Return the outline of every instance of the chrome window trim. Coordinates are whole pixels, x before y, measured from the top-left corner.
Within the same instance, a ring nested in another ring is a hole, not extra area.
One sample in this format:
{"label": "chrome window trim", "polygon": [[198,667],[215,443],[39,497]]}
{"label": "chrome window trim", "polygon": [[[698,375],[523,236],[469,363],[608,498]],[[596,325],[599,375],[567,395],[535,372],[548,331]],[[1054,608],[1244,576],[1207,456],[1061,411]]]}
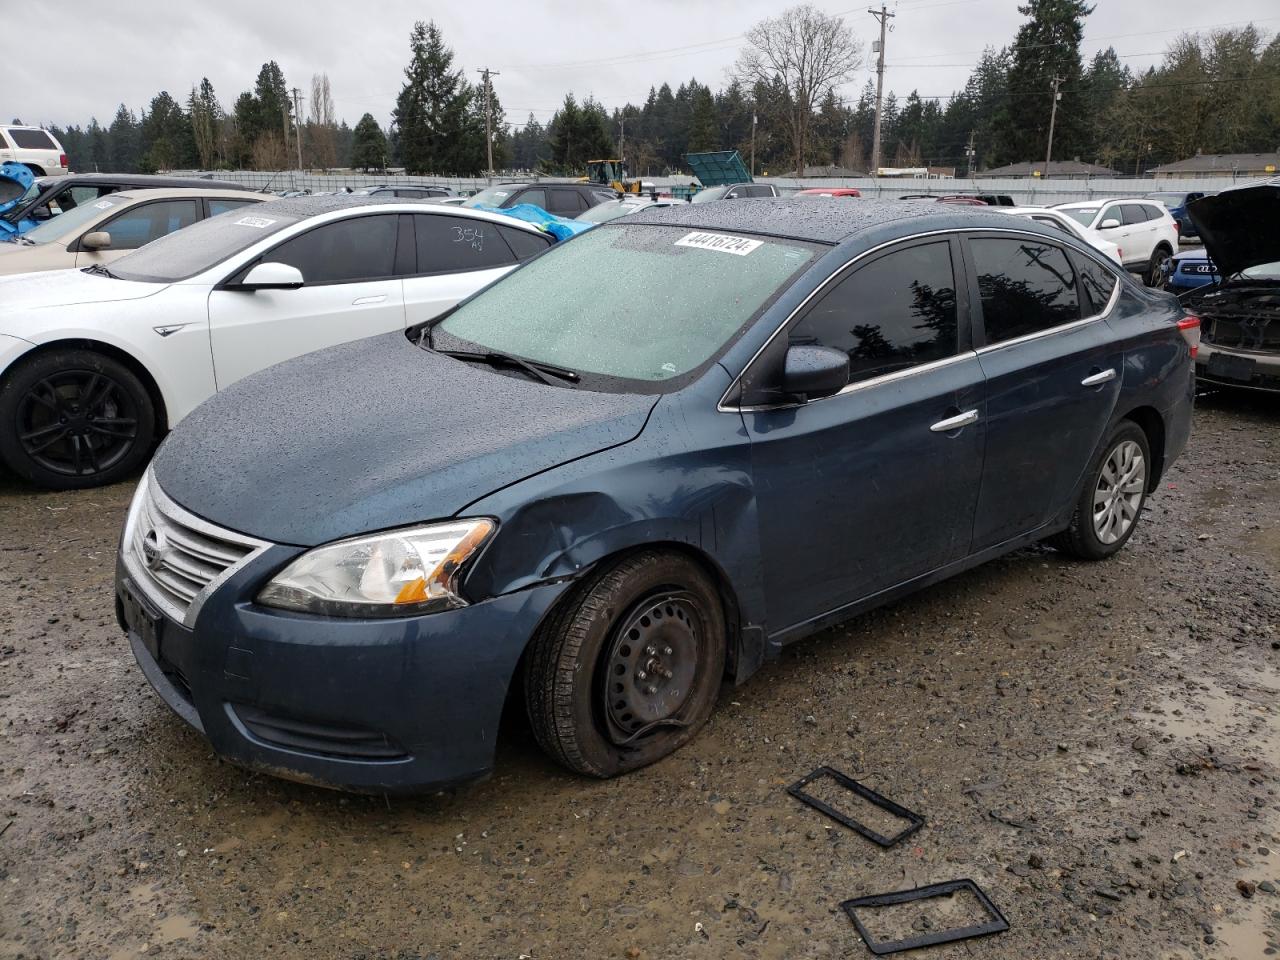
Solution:
{"label": "chrome window trim", "polygon": [[976,233],[1013,234],[1033,237],[1052,243],[1056,239],[1034,232],[1005,227],[982,226],[937,230],[887,241],[865,251],[838,267],[805,297],[783,320],[733,379],[717,402],[717,411],[723,413],[737,413],[801,407],[810,404],[942,367],[978,355],[1028,340],[1061,332],[1101,319],[1110,313],[1119,297],[1121,282],[1112,269],[1095,256],[1094,261],[1106,267],[1115,280],[1112,296],[1104,310],[1099,314],[1015,339],[966,351],[946,358],[850,384],[830,396],[808,401],[750,405],[734,405],[727,400],[741,380],[775,339],[808,304],[830,284],[867,257],[888,247],[934,237]]}
{"label": "chrome window trim", "polygon": [[[191,630],[207,598],[228,579],[270,547],[272,543],[217,526],[189,512],[166,495],[156,481],[152,469],[148,467],[127,518],[120,550],[121,558],[133,584],[151,603],[163,611],[168,618]],[[133,546],[138,509],[148,498],[152,508],[173,521],[211,538],[233,543],[249,548],[244,557],[226,568],[197,593],[184,613],[176,607],[154,587],[151,577],[140,564]]]}

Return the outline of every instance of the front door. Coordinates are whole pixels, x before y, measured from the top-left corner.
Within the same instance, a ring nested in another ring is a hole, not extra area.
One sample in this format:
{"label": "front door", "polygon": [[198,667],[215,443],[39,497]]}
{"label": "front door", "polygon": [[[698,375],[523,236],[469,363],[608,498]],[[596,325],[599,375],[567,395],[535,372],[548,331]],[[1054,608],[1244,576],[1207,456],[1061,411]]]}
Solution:
{"label": "front door", "polygon": [[816,344],[844,350],[850,357],[850,383],[840,394],[807,402],[743,410],[750,439],[770,632],[774,635],[928,572],[967,554],[982,465],[984,427],[983,376],[976,356],[969,347],[965,288],[957,295],[956,275],[962,275],[958,241],[941,239],[894,248],[860,264],[818,297],[769,350],[783,350],[792,344]]}
{"label": "front door", "polygon": [[1088,259],[1037,237],[970,237],[968,250],[976,272],[980,306],[974,324],[982,368],[987,378],[987,444],[982,486],[974,527],[974,551],[996,545],[1046,526],[1070,504],[1114,408],[1120,391],[1123,356],[1106,321],[1101,318],[1117,282],[1113,273]]}
{"label": "front door", "polygon": [[402,282],[396,275],[397,215],[375,214],[334,221],[288,239],[240,271],[232,280],[239,279],[258,262],[282,262],[300,269],[305,285],[298,289],[245,291],[215,288],[209,298],[210,334],[217,386],[220,390],[249,374],[284,360],[329,346],[406,327]]}

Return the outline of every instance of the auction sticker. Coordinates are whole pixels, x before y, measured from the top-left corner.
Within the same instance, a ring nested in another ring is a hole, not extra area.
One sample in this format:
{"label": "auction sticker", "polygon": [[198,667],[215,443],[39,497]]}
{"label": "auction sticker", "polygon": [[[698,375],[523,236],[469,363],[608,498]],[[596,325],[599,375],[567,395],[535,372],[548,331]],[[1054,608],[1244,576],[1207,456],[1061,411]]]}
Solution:
{"label": "auction sticker", "polygon": [[235,221],[235,225],[241,225],[261,229],[265,228],[277,222],[275,219],[260,217],[246,216]]}
{"label": "auction sticker", "polygon": [[106,210],[114,206],[114,202],[109,200],[101,200],[93,205],[95,209]]}
{"label": "auction sticker", "polygon": [[764,241],[722,234],[702,232],[691,232],[675,242],[675,245],[710,250],[744,256],[763,245]]}

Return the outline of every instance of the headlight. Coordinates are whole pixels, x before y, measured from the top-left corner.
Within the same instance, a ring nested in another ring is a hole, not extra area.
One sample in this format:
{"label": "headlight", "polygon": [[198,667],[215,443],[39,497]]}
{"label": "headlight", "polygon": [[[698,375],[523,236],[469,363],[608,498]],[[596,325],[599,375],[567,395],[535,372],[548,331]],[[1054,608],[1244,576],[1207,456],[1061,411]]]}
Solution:
{"label": "headlight", "polygon": [[256,601],[266,606],[332,616],[403,616],[467,605],[457,592],[455,580],[459,569],[491,535],[497,524],[483,518],[408,528],[340,541],[312,549],[293,561],[261,591]]}

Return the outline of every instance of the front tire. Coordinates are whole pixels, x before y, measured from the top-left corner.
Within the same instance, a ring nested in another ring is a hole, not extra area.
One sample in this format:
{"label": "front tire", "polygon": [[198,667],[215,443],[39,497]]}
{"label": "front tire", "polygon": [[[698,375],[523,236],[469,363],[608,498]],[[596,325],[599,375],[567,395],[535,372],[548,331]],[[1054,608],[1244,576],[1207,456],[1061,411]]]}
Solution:
{"label": "front tire", "polygon": [[1086,477],[1068,529],[1050,539],[1050,543],[1064,553],[1084,560],[1101,560],[1114,555],[1127,543],[1137,525],[1148,492],[1152,462],[1146,433],[1136,424],[1126,420],[1116,426]]}
{"label": "front tire", "polygon": [[155,409],[147,389],[133,372],[117,360],[89,349],[56,349],[19,362],[0,385],[0,458],[14,473],[39,486],[55,490],[79,489],[113,483],[136,471],[150,450],[155,434]]}
{"label": "front tire", "polygon": [[597,573],[549,617],[533,639],[524,679],[528,714],[537,742],[548,755],[572,771],[607,779],[667,757],[695,735],[713,711],[724,669],[726,640],[721,597],[713,581],[696,562],[677,553],[647,551],[626,558]]}

